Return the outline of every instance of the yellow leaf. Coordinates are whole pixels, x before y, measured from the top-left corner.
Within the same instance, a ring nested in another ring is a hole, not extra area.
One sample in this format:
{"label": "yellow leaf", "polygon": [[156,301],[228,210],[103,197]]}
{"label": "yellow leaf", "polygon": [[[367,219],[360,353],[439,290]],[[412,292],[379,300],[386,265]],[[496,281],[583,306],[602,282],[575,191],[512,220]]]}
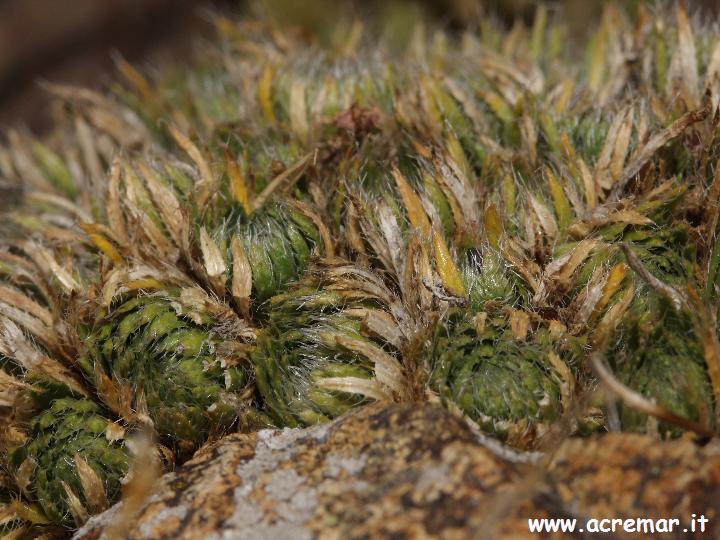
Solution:
{"label": "yellow leaf", "polygon": [[547,169],[547,175],[548,181],[560,229],[561,230],[565,230],[570,224],[572,220],[572,212],[570,204],[565,194],[562,186],[551,170]]}
{"label": "yellow leaf", "polygon": [[154,278],[142,278],[129,281],[124,285],[130,290],[160,290],[166,287],[164,283]]}
{"label": "yellow leaf", "polygon": [[153,94],[151,86],[147,79],[132,65],[125,60],[121,58],[117,61],[118,69],[122,75],[136,90],[140,95],[143,101],[148,102],[152,101],[153,97]]}
{"label": "yellow leaf", "polygon": [[515,115],[511,107],[501,96],[494,92],[485,90],[478,90],[477,94],[487,105],[498,118],[505,124],[512,124],[515,120]]}
{"label": "yellow leaf", "polygon": [[468,161],[465,153],[459,140],[451,130],[447,135],[447,141],[446,145],[447,151],[451,158],[455,161],[466,178],[471,178],[472,170]]}
{"label": "yellow leaf", "polygon": [[225,156],[226,169],[229,177],[232,194],[235,201],[241,204],[247,215],[249,215],[252,210],[250,203],[248,188],[237,162],[227,149],[226,151]]}
{"label": "yellow leaf", "polygon": [[411,187],[402,174],[397,168],[393,168],[392,174],[401,196],[404,205],[407,211],[409,220],[414,230],[419,230],[425,236],[430,235],[430,222],[426,214],[419,197]]}
{"label": "yellow leaf", "polygon": [[427,76],[423,76],[420,81],[420,96],[425,115],[428,119],[430,126],[442,126],[443,120],[442,114],[435,99],[436,92],[432,80]]}
{"label": "yellow leaf", "polygon": [[94,245],[116,265],[122,265],[125,261],[110,240],[109,240],[103,235],[94,229],[91,224],[87,224],[81,223],[81,227],[83,228]]}
{"label": "yellow leaf", "polygon": [[19,498],[14,498],[10,503],[9,508],[13,513],[23,520],[33,524],[47,524],[51,522],[45,515],[39,506],[25,502],[25,501]]}
{"label": "yellow leaf", "polygon": [[269,123],[275,123],[276,120],[273,107],[272,96],[273,69],[271,65],[267,64],[260,79],[257,90],[257,95],[263,115]]}
{"label": "yellow leaf", "polygon": [[497,249],[499,248],[499,240],[503,233],[503,228],[501,219],[494,203],[491,203],[487,208],[484,215],[484,226],[487,240],[491,246]]}
{"label": "yellow leaf", "polygon": [[502,183],[502,198],[506,215],[513,215],[515,210],[516,194],[517,190],[513,178],[508,174],[504,176]]}
{"label": "yellow leaf", "polygon": [[533,60],[537,62],[539,60],[543,50],[543,45],[548,18],[547,15],[547,9],[544,4],[540,4],[537,8],[530,41],[530,52]]}
{"label": "yellow leaf", "polygon": [[635,293],[635,286],[631,283],[622,298],[611,307],[605,314],[597,325],[591,339],[592,346],[596,349],[603,349],[614,332],[623,316],[629,307]]}
{"label": "yellow leaf", "polygon": [[619,263],[612,268],[603,289],[602,295],[594,309],[594,313],[596,314],[602,311],[619,288],[626,276],[628,267],[625,263]]}
{"label": "yellow leaf", "polygon": [[591,39],[587,51],[587,79],[589,88],[594,92],[599,91],[604,80],[605,76],[605,65],[606,51],[608,36],[607,25],[604,23]]}
{"label": "yellow leaf", "polygon": [[447,292],[457,297],[461,297],[465,295],[465,289],[459,272],[451,256],[447,246],[441,234],[435,229],[432,230],[432,238],[435,262],[436,267],[444,288]]}

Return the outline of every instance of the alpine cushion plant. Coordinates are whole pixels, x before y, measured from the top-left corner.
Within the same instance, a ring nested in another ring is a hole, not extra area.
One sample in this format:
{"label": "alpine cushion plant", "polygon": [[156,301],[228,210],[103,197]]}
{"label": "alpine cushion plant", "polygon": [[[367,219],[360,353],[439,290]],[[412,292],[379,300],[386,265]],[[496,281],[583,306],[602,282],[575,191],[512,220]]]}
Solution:
{"label": "alpine cushion plant", "polygon": [[159,435],[179,453],[195,448],[206,440],[210,433],[226,431],[237,419],[248,376],[243,367],[244,350],[240,342],[247,330],[229,316],[224,306],[217,306],[202,292],[193,288],[174,289],[166,285],[163,291],[152,293],[147,282],[143,294],[118,299],[111,303],[105,317],[102,308],[97,309],[98,318],[85,338],[85,352],[78,360],[78,364],[97,387],[108,389],[102,397],[121,414],[145,409]]}
{"label": "alpine cushion plant", "polygon": [[523,448],[535,446],[555,422],[559,420],[569,405],[576,382],[568,363],[572,358],[572,351],[562,351],[558,343],[554,343],[548,329],[539,329],[526,336],[523,326],[511,325],[503,315],[490,317],[482,311],[471,318],[468,313],[455,313],[438,333],[433,344],[430,386],[444,398],[455,405],[486,432],[514,446]]}
{"label": "alpine cushion plant", "polygon": [[26,481],[28,497],[37,500],[49,522],[66,525],[82,524],[89,515],[107,508],[109,501],[117,499],[120,493],[121,481],[128,469],[129,463],[129,453],[121,441],[109,441],[105,435],[109,421],[98,404],[91,400],[68,397],[53,399],[48,407],[35,417],[30,425],[29,442],[13,452],[9,459],[10,470],[18,477]]}
{"label": "alpine cushion plant", "polygon": [[[24,251],[18,246],[2,254],[5,273],[2,285],[3,320],[0,341],[0,375],[3,384],[1,398],[3,421],[0,446],[4,460],[3,489],[3,523],[9,535],[29,534],[37,528],[52,530],[53,526],[74,526],[83,523],[90,514],[101,511],[119,496],[121,481],[129,467],[130,453],[121,430],[114,436],[108,411],[93,397],[81,378],[68,364],[76,350],[70,340],[72,334],[61,317],[69,301],[58,281],[54,286],[42,268],[27,256],[35,246],[25,244]],[[40,247],[34,254],[44,253]]]}
{"label": "alpine cushion plant", "polygon": [[449,30],[420,17],[403,40],[387,33],[399,21],[367,19],[335,23],[349,30],[344,39],[308,38],[308,32],[262,20],[216,17],[217,41],[203,49],[192,66],[164,66],[151,76],[121,60],[118,65],[122,81],[103,92],[49,84],[62,112],[52,133],[39,139],[23,130],[10,130],[0,151],[0,176],[13,200],[2,207],[0,263],[0,532],[63,535],[132,490],[140,447],[149,449],[155,465],[181,463],[205,444],[233,430],[304,426],[328,421],[370,401],[438,402],[502,444],[522,450],[549,450],[562,438],[619,429],[664,438],[689,434],[713,435],[720,425],[720,342],[717,335],[720,195],[719,163],[720,41],[712,29],[693,24],[681,2],[674,10],[639,10],[633,18],[609,4],[580,54],[563,46],[568,26],[540,5],[532,26],[497,27],[486,17],[476,30]]}

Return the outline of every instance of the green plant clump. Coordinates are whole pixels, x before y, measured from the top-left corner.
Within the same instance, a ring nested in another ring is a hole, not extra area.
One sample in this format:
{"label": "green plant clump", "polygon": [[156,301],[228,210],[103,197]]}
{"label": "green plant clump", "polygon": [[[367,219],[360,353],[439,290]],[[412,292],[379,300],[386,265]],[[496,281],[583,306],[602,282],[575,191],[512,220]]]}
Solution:
{"label": "green plant clump", "polygon": [[440,404],[514,452],[549,450],[566,438],[619,429],[661,438],[716,435],[720,403],[720,337],[717,330],[720,254],[720,144],[715,107],[720,100],[720,46],[709,25],[699,27],[680,1],[676,7],[625,11],[611,3],[572,48],[569,22],[539,4],[531,26],[520,20],[507,29],[486,16],[465,28],[448,28],[417,10],[387,9],[385,17],[299,19],[217,16],[217,39],[202,46],[194,62],[147,71],[118,60],[119,80],[101,92],[49,84],[60,115],[49,133],[40,137],[9,129],[0,146],[0,184],[9,197],[0,222],[0,534],[62,536],[138,488],[144,458],[158,474],[227,433],[322,424],[373,401]]}

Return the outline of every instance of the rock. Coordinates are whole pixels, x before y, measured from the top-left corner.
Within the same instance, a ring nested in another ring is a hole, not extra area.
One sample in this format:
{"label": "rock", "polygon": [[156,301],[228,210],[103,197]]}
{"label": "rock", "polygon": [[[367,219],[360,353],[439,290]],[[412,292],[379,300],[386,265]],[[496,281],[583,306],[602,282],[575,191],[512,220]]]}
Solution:
{"label": "rock", "polygon": [[253,434],[233,434],[198,452],[193,459],[164,477],[131,520],[122,511],[122,503],[91,519],[74,537],[79,540],[107,538],[103,530],[112,525],[115,533],[131,539],[237,539],[454,538],[542,537],[528,531],[528,518],[577,518],[579,528],[590,518],[689,518],[692,513],[707,516],[706,536],[720,531],[715,524],[720,512],[720,449],[699,447],[689,441],[659,442],[646,436],[613,434],[591,440],[567,440],[554,454],[535,464],[518,463],[483,446],[461,420],[439,407],[420,405],[372,405],[355,411],[330,424],[303,429],[266,430]]}

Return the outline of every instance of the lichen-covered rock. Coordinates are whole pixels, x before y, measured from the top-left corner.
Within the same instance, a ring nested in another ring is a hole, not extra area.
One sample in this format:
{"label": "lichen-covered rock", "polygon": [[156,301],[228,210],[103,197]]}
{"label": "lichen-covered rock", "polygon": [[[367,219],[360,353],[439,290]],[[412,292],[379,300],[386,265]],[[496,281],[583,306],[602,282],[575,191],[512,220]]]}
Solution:
{"label": "lichen-covered rock", "polygon": [[710,520],[705,535],[717,538],[720,533],[720,524],[716,522],[720,516],[720,449],[715,441],[703,449],[687,440],[661,443],[650,437],[622,434],[613,434],[590,441],[575,439],[567,441],[553,457],[549,467],[554,490],[563,506],[579,508],[578,516],[629,518],[639,517],[660,518],[680,518],[683,528],[693,513],[704,516]]}
{"label": "lichen-covered rock", "polygon": [[231,435],[206,448],[173,473],[166,475],[136,513],[125,512],[122,503],[88,522],[74,537],[78,540],[107,539],[106,529],[130,539],[203,539],[478,538],[537,538],[528,531],[528,518],[577,518],[579,528],[589,518],[679,518],[687,521],[693,512],[709,519],[706,532],[711,538],[720,512],[720,452],[716,447],[700,448],[690,441],[660,442],[641,435],[612,435],[590,440],[569,440],[555,453],[530,464],[529,456],[486,449],[460,420],[436,406],[398,405],[372,405],[355,410],[334,422],[303,429],[266,430],[247,435]]}

